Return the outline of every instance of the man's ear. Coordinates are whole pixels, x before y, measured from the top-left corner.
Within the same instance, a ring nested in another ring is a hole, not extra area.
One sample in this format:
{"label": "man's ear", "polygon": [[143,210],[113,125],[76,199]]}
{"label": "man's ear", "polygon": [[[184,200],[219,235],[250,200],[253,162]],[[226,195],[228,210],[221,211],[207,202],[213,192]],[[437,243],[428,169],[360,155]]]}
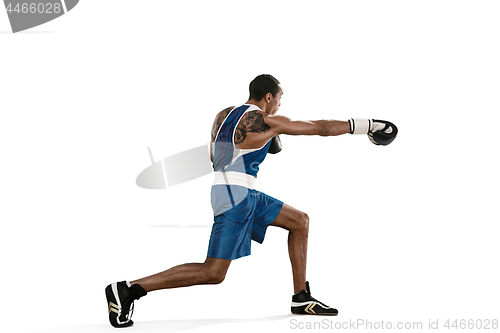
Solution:
{"label": "man's ear", "polygon": [[270,103],[271,99],[272,101],[272,97],[273,97],[271,93],[267,93],[265,97],[266,101],[266,103]]}

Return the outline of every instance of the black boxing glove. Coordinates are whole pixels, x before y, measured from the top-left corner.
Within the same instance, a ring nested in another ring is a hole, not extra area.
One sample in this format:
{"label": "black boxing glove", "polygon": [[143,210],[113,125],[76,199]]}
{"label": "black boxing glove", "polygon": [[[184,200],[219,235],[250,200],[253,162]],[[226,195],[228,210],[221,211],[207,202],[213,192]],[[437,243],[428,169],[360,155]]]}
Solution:
{"label": "black boxing glove", "polygon": [[270,146],[269,148],[268,151],[269,154],[274,154],[279,153],[282,149],[282,145],[279,137],[278,135],[272,138]]}
{"label": "black boxing glove", "polygon": [[354,119],[349,119],[350,129],[350,134],[367,134],[371,142],[377,145],[388,145],[396,138],[398,131],[397,127],[392,123],[387,121],[371,119]]}

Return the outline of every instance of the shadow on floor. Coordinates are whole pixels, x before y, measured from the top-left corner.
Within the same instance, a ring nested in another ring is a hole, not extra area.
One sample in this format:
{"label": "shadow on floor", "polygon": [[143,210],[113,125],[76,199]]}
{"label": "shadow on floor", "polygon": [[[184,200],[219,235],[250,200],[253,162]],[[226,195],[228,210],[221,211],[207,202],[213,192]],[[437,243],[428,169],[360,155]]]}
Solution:
{"label": "shadow on floor", "polygon": [[[259,318],[235,319],[228,318],[218,319],[204,319],[182,320],[169,320],[155,321],[135,322],[131,328],[136,332],[181,332],[202,327],[225,324],[234,324],[253,323],[273,321],[277,321],[293,317],[292,313],[287,315],[274,316]],[[112,326],[104,324],[97,324],[95,325],[90,324],[86,325],[80,325],[61,327],[39,331],[35,333],[85,333],[90,332],[94,333],[103,332],[109,332],[115,329]]]}

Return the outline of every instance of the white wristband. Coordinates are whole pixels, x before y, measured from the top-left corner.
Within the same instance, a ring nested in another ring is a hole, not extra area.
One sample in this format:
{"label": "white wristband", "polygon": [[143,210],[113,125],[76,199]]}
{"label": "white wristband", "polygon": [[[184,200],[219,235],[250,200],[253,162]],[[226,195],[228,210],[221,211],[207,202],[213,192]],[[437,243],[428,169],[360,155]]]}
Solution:
{"label": "white wristband", "polygon": [[372,121],[373,120],[364,118],[365,119],[356,119],[353,118],[349,119],[351,134],[367,134],[370,130],[372,125]]}

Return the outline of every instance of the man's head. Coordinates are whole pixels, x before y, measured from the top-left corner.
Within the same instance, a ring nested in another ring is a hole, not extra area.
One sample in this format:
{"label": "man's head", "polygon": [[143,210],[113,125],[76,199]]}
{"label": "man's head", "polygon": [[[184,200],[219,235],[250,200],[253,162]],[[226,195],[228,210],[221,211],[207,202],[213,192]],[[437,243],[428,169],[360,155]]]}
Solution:
{"label": "man's head", "polygon": [[250,83],[249,87],[250,95],[249,100],[253,100],[265,106],[265,112],[271,114],[275,114],[278,110],[280,106],[280,100],[283,93],[279,81],[271,75],[267,74],[263,74],[258,76]]}

